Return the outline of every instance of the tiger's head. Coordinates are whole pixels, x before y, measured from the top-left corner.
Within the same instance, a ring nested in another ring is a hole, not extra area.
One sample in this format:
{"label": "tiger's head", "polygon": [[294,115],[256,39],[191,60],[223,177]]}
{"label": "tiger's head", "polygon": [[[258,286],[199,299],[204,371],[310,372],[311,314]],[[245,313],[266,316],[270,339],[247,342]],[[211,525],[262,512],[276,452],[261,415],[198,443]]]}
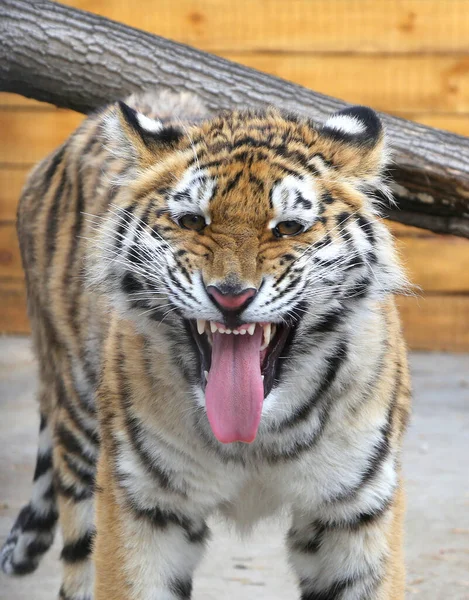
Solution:
{"label": "tiger's head", "polygon": [[163,322],[173,328],[176,340],[181,332],[193,343],[188,359],[214,435],[220,442],[251,441],[255,439],[266,398],[279,385],[295,351],[300,351],[308,335],[325,334],[346,318],[348,311],[397,291],[403,280],[389,234],[378,218],[376,192],[388,193],[382,174],[388,157],[383,126],[371,108],[351,107],[332,115],[322,127],[306,119],[274,110],[229,112],[195,125],[164,124],[121,103],[111,108],[105,122],[111,152],[126,158],[114,201],[100,231],[100,253],[95,272],[118,307],[148,331]]}

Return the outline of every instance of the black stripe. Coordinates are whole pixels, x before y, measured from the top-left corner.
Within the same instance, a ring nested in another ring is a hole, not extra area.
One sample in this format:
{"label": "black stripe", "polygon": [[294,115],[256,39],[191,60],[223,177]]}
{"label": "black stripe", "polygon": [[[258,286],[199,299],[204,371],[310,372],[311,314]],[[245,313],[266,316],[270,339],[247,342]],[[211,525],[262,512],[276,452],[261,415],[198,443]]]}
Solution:
{"label": "black stripe", "polygon": [[50,532],[47,541],[42,540],[40,539],[36,539],[29,543],[26,550],[27,555],[29,559],[34,559],[47,552],[53,543],[53,539],[52,532]]}
{"label": "black stripe", "polygon": [[43,454],[38,454],[33,480],[35,481],[40,477],[49,471],[53,467],[52,456],[52,452],[48,451],[47,453]]}
{"label": "black stripe", "polygon": [[137,518],[144,518],[151,522],[152,526],[160,529],[164,529],[170,525],[177,525],[187,531],[192,529],[192,523],[188,518],[175,512],[161,509],[159,507],[147,508],[140,508],[135,502],[131,501],[129,503],[132,510],[135,514]]}
{"label": "black stripe", "polygon": [[301,600],[339,600],[344,591],[352,587],[357,583],[357,579],[348,579],[336,582],[331,586],[326,589],[320,590],[309,590],[305,589],[315,585],[315,582],[307,579],[302,579],[300,582],[300,586],[302,590]]}
{"label": "black stripe", "polygon": [[357,223],[361,229],[364,233],[369,242],[374,245],[376,240],[372,223],[362,215],[358,214],[356,218]]}
{"label": "black stripe", "polygon": [[371,282],[369,277],[362,277],[361,279],[354,283],[350,286],[344,291],[344,298],[348,300],[353,299],[361,299],[365,297],[367,293],[370,286]]}
{"label": "black stripe", "polygon": [[299,205],[305,209],[306,210],[310,210],[312,207],[312,202],[304,197],[301,193],[297,191],[295,195],[294,206],[296,207]]}
{"label": "black stripe", "polygon": [[329,531],[339,530],[356,531],[365,526],[373,524],[380,520],[390,508],[393,499],[393,495],[389,498],[384,499],[382,504],[373,510],[363,511],[356,514],[351,518],[347,519],[343,519],[336,521],[322,521],[318,520],[317,524]]}
{"label": "black stripe", "polygon": [[75,426],[83,436],[87,438],[87,440],[91,446],[99,446],[100,441],[98,432],[97,431],[98,425],[96,417],[96,411],[92,408],[90,406],[88,397],[85,398],[73,389],[80,403],[80,407],[87,413],[88,418],[92,419],[95,423],[95,428],[90,428],[85,422],[77,410],[76,403],[71,399],[62,379],[58,377],[57,384],[57,395],[59,405],[65,409],[69,417]]}
{"label": "black stripe", "polygon": [[241,170],[229,180],[226,182],[225,187],[224,193],[227,194],[233,190],[233,189],[238,183],[242,175],[243,171]]}
{"label": "black stripe", "polygon": [[161,509],[156,506],[152,508],[142,508],[132,499],[127,496],[127,502],[129,507],[133,512],[137,519],[145,519],[155,528],[163,530],[170,526],[178,526],[184,531],[187,541],[193,544],[200,544],[206,542],[209,537],[209,529],[204,522],[201,527],[196,528],[194,523],[190,518],[173,511]]}
{"label": "black stripe", "polygon": [[206,543],[210,536],[210,532],[209,528],[205,522],[199,529],[189,529],[186,531],[186,535],[189,542],[195,544],[202,544]]}
{"label": "black stripe", "polygon": [[89,531],[80,538],[71,542],[66,543],[63,547],[61,554],[61,559],[66,563],[71,564],[82,561],[88,558],[91,554],[94,535],[94,532]]}
{"label": "black stripe", "polygon": [[309,554],[313,554],[318,552],[321,546],[322,539],[315,539],[303,540],[296,540],[290,544],[290,549],[298,553]]}
{"label": "black stripe", "polygon": [[94,490],[91,488],[87,488],[81,491],[79,491],[72,485],[65,484],[61,479],[59,474],[56,472],[54,480],[54,488],[57,494],[65,498],[71,499],[75,502],[80,502],[89,499],[93,497]]}
{"label": "black stripe", "polygon": [[305,332],[306,336],[317,334],[330,333],[334,332],[338,326],[342,323],[347,315],[346,309],[339,308],[331,311],[322,316],[320,320],[314,325],[309,326]]}
{"label": "black stripe", "polygon": [[176,257],[178,256],[173,257],[177,265],[182,273],[191,285],[192,281],[191,276],[190,274],[183,263]]}
{"label": "black stripe", "polygon": [[64,423],[59,423],[55,432],[58,440],[67,452],[78,455],[86,464],[92,467],[95,467],[95,459],[90,457],[85,451],[77,437],[66,427]]}
{"label": "black stripe", "polygon": [[51,265],[55,253],[56,245],[56,240],[59,218],[59,208],[67,179],[66,167],[64,167],[60,176],[60,180],[55,191],[54,198],[47,216],[46,243],[47,266]]}
{"label": "black stripe", "polygon": [[50,185],[50,181],[54,175],[63,158],[66,149],[66,145],[61,146],[55,153],[44,175],[43,180],[43,184],[45,191]]}
{"label": "black stripe", "polygon": [[74,456],[70,454],[64,454],[63,458],[69,469],[77,478],[82,486],[89,487],[93,487],[95,483],[95,474],[94,469],[92,473],[91,473],[80,466]]}
{"label": "black stripe", "polygon": [[59,600],[92,600],[92,596],[86,596],[80,595],[78,598],[74,593],[73,595],[69,595],[65,590],[64,585],[61,586],[59,593]]}
{"label": "black stripe", "polygon": [[[144,446],[142,439],[142,435],[144,432],[144,428],[141,422],[136,416],[131,414],[130,409],[132,404],[127,384],[125,380],[125,374],[120,370],[119,375],[120,403],[124,414],[125,426],[133,449],[151,476],[155,478],[163,489],[171,491],[181,496],[187,497],[186,493],[173,485],[171,477],[169,473],[158,465],[155,460],[147,451]],[[122,355],[120,364],[124,365],[125,359]],[[122,479],[122,475],[118,478]]]}
{"label": "black stripe", "polygon": [[192,588],[192,579],[175,579],[169,583],[169,587],[172,593],[180,600],[188,600],[191,598]]}
{"label": "black stripe", "polygon": [[45,514],[38,514],[30,504],[22,508],[13,528],[19,528],[21,531],[26,532],[32,531],[44,533],[50,532],[54,527],[58,518],[58,514],[55,508],[51,508],[49,512]]}
{"label": "black stripe", "polygon": [[182,294],[184,296],[188,297],[188,298],[197,302],[197,300],[193,294],[192,294],[182,286],[182,284],[177,281],[169,269],[169,267],[167,267],[166,271],[168,276],[170,280],[175,286]]}
{"label": "black stripe", "polygon": [[[45,197],[50,190],[52,180],[56,173],[63,159],[67,147],[66,143],[58,149],[52,157],[51,160],[44,173],[38,174],[40,182],[36,191],[36,197]],[[33,221],[38,212],[44,208],[44,204],[41,202],[37,202],[34,207],[34,211],[31,216]],[[30,183],[35,187],[35,182],[34,180]]]}
{"label": "black stripe", "polygon": [[331,355],[326,360],[326,369],[319,386],[315,392],[303,406],[297,409],[293,415],[280,423],[278,427],[280,431],[288,427],[293,427],[306,420],[309,416],[321,397],[327,392],[332,385],[337,375],[338,371],[345,360],[347,356],[347,343],[343,341],[338,344]]}
{"label": "black stripe", "polygon": [[258,191],[261,195],[264,191],[265,187],[265,182],[260,178],[259,178],[252,173],[249,173],[249,182],[254,186],[258,188]]}
{"label": "black stripe", "polygon": [[129,295],[140,292],[144,290],[144,285],[131,273],[127,271],[121,281],[121,288],[124,293]]}
{"label": "black stripe", "polygon": [[325,192],[321,198],[321,201],[326,204],[332,204],[335,200],[331,193],[329,192]]}
{"label": "black stripe", "polygon": [[47,419],[45,415],[41,413],[40,416],[40,426],[39,431],[41,432],[46,428],[47,424]]}
{"label": "black stripe", "polygon": [[19,563],[12,563],[13,570],[15,575],[19,575],[20,576],[29,574],[33,572],[37,567],[37,560],[32,559],[29,561],[23,561]]}
{"label": "black stripe", "polygon": [[288,535],[290,549],[296,552],[307,554],[316,554],[320,549],[324,539],[324,535],[326,531],[326,527],[319,523],[313,523],[314,531],[314,535],[308,538],[302,537],[298,537],[305,532],[295,530],[291,530]]}

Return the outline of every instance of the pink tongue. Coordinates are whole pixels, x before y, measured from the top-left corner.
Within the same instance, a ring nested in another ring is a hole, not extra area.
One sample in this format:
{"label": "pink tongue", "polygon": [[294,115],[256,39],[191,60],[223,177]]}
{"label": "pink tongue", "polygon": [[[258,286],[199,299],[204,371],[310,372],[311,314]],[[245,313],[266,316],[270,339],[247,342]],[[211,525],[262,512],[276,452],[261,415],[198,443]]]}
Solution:
{"label": "pink tongue", "polygon": [[253,335],[246,333],[245,335],[221,334],[217,332],[213,333],[212,361],[205,392],[207,415],[214,435],[221,443],[229,443],[237,441],[248,442],[254,441],[259,425],[264,397],[264,391],[260,365],[260,348],[262,341],[262,327],[257,326]]}

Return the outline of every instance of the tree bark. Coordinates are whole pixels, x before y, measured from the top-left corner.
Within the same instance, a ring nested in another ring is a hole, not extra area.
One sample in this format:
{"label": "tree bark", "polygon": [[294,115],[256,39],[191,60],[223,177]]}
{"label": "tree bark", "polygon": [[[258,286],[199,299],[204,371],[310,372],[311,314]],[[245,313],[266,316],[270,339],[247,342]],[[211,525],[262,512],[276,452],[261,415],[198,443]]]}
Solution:
{"label": "tree bark", "polygon": [[[271,104],[306,115],[320,122],[333,112],[345,106],[344,102],[311,91],[280,79],[194,49],[89,13],[44,0],[0,0],[0,90],[17,93],[85,113],[136,90],[157,86],[174,90],[188,90],[199,95],[213,112],[223,109]],[[469,237],[469,139],[382,114],[394,150],[393,187],[399,210],[388,210],[388,218],[435,231]]]}

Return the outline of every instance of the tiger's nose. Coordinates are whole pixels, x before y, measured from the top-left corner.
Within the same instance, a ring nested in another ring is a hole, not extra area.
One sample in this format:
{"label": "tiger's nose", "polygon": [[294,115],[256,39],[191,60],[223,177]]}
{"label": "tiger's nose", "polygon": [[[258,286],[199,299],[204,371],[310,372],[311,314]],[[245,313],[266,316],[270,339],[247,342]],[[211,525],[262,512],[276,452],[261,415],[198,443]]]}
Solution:
{"label": "tiger's nose", "polygon": [[257,290],[254,288],[247,288],[239,292],[235,292],[233,289],[226,290],[222,290],[215,286],[210,285],[206,288],[208,294],[218,307],[224,312],[239,312],[245,308],[256,294]]}

